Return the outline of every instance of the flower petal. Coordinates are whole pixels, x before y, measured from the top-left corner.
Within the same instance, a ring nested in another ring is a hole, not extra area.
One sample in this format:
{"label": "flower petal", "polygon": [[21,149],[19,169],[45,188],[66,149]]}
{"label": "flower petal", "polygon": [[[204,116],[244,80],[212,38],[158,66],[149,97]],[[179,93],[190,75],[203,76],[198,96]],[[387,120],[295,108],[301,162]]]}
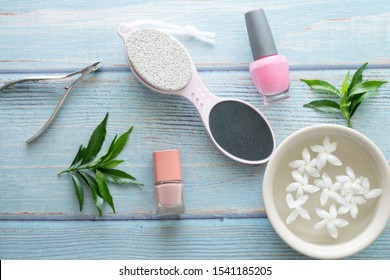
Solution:
{"label": "flower petal", "polygon": [[381,195],[382,191],[382,189],[380,189],[376,188],[378,189],[373,189],[366,194],[365,193],[365,198],[368,199],[376,198],[377,197]]}
{"label": "flower petal", "polygon": [[332,223],[336,226],[341,228],[346,226],[350,223],[346,220],[342,219],[337,219]]}
{"label": "flower petal", "polygon": [[326,188],[323,180],[321,179],[315,179],[314,182],[315,185],[321,188]]}
{"label": "flower petal", "polygon": [[356,204],[361,205],[366,203],[367,202],[363,197],[359,196],[354,196],[353,198],[353,202]]}
{"label": "flower petal", "polygon": [[296,197],[299,198],[304,196],[304,192],[302,188],[300,188],[297,190]]}
{"label": "flower petal", "polygon": [[350,212],[352,217],[352,218],[356,219],[358,213],[358,209],[355,203],[351,208]]}
{"label": "flower petal", "polygon": [[340,194],[336,192],[332,192],[330,196],[334,199],[340,204],[345,205],[349,204],[348,203],[345,197],[341,196]]}
{"label": "flower petal", "polygon": [[316,177],[316,178],[320,176],[320,175],[319,171],[315,168],[311,166],[307,166],[305,170],[305,171],[308,175],[312,177]]}
{"label": "flower petal", "polygon": [[330,189],[331,188],[333,187],[333,184],[331,179],[327,173],[325,171],[322,175],[323,180],[325,187]]}
{"label": "flower petal", "polygon": [[343,184],[339,182],[335,182],[333,185],[333,190],[336,192],[342,188]]}
{"label": "flower petal", "polygon": [[334,238],[338,238],[338,232],[336,226],[332,223],[328,223],[327,226],[328,233]]}
{"label": "flower petal", "polygon": [[341,206],[338,210],[338,214],[345,214],[349,212],[351,208],[351,206],[349,205],[344,205],[346,206]]}
{"label": "flower petal", "polygon": [[324,189],[321,194],[320,198],[320,202],[323,207],[327,202],[329,197],[329,191],[328,189]]}
{"label": "flower petal", "polygon": [[323,220],[319,222],[314,225],[314,228],[318,230],[319,230],[325,227],[326,223],[326,222],[327,221]]}
{"label": "flower petal", "polygon": [[301,196],[297,198],[296,202],[295,202],[297,206],[301,206],[306,203],[308,199],[308,195],[303,195],[305,196]]}
{"label": "flower petal", "polygon": [[320,188],[316,186],[312,185],[305,185],[303,188],[304,191],[310,193],[314,193],[320,190]]}
{"label": "flower petal", "polygon": [[302,160],[295,160],[291,162],[290,161],[289,166],[292,168],[298,168],[305,164],[306,163]]}
{"label": "flower petal", "polygon": [[327,135],[325,138],[324,136],[323,142],[323,146],[326,147],[331,145],[331,142],[329,137]]}
{"label": "flower petal", "polygon": [[350,202],[353,196],[353,194],[354,193],[350,192],[348,194],[344,196],[345,200],[348,202]]}
{"label": "flower petal", "polygon": [[332,154],[328,154],[327,158],[328,162],[332,164],[333,165],[337,166],[341,166],[342,164],[341,160],[339,158]]}
{"label": "flower petal", "polygon": [[303,174],[303,178],[305,183],[304,182],[305,185],[308,184],[309,180],[309,176],[307,174]]}
{"label": "flower petal", "polygon": [[290,184],[286,187],[286,191],[289,192],[296,191],[299,187],[300,185],[301,187],[301,183],[295,182],[294,182]]}
{"label": "flower petal", "polygon": [[341,183],[345,183],[350,181],[350,178],[348,176],[342,175],[338,175],[337,177],[336,175],[336,180]]}
{"label": "flower petal", "polygon": [[299,210],[298,209],[294,209],[288,216],[286,220],[286,223],[289,224],[290,224],[294,221],[295,221],[299,214]]}
{"label": "flower petal", "polygon": [[363,192],[363,188],[359,183],[355,182],[351,184],[351,188],[355,194],[359,194]]}
{"label": "flower petal", "polygon": [[368,178],[366,177],[361,176],[360,178],[359,176],[360,182],[361,180],[361,185],[363,189],[363,192],[368,192],[370,188],[370,184]]}
{"label": "flower petal", "polygon": [[302,156],[303,160],[307,163],[309,163],[311,158],[310,153],[308,149],[309,148],[304,148],[302,152]]}
{"label": "flower petal", "polygon": [[309,164],[310,166],[315,167],[317,164],[317,158],[315,158],[311,160]]}
{"label": "flower petal", "polygon": [[309,148],[314,152],[318,153],[322,153],[324,151],[324,147],[320,145],[314,145]]}
{"label": "flower petal", "polygon": [[299,208],[299,214],[302,218],[306,220],[310,220],[311,218],[307,210],[303,208]]}
{"label": "flower petal", "polygon": [[303,165],[297,169],[296,170],[299,174],[303,175],[305,171],[305,167],[306,169],[305,165]]}
{"label": "flower petal", "polygon": [[286,201],[289,208],[291,209],[296,208],[296,203],[292,195],[290,194],[292,193],[287,193],[286,197]]}
{"label": "flower petal", "polygon": [[295,181],[301,183],[301,184],[305,184],[308,182],[306,182],[304,177],[298,172],[297,171],[293,171],[291,174]]}
{"label": "flower petal", "polygon": [[348,166],[347,165],[346,170],[347,176],[352,179],[353,179],[357,178],[355,176],[355,174],[352,168]]}
{"label": "flower petal", "polygon": [[330,207],[329,212],[330,216],[334,219],[337,218],[337,209],[335,204],[332,204]]}
{"label": "flower petal", "polygon": [[341,194],[344,196],[346,196],[346,197],[353,194],[352,191],[351,184],[349,183],[345,183],[342,188]]}
{"label": "flower petal", "polygon": [[334,153],[332,152],[336,151],[337,147],[337,143],[335,142],[330,143],[329,145],[325,146],[326,151],[329,153]]}
{"label": "flower petal", "polygon": [[317,160],[317,166],[320,171],[323,167],[325,167],[327,161],[327,157],[326,154],[322,153],[320,153],[319,155],[318,153]]}
{"label": "flower petal", "polygon": [[317,208],[316,211],[317,215],[321,218],[326,219],[330,219],[331,217],[331,216],[326,210],[319,208]]}

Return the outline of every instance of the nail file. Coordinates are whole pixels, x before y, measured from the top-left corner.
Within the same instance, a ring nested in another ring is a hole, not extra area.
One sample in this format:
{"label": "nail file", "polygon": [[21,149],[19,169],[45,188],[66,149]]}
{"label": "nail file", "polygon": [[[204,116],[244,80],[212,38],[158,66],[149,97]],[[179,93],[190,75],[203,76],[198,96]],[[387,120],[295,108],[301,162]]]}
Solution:
{"label": "nail file", "polygon": [[212,94],[203,84],[189,54],[184,46],[176,39],[167,33],[155,29],[145,28],[127,29],[123,24],[118,28],[118,32],[124,41],[125,47],[125,54],[130,68],[138,80],[148,88],[159,93],[180,95],[191,101],[198,111],[206,129],[213,143],[223,154],[236,161],[247,164],[260,164],[268,161],[275,147],[274,135],[268,122],[261,112],[249,103],[235,99],[220,98]]}

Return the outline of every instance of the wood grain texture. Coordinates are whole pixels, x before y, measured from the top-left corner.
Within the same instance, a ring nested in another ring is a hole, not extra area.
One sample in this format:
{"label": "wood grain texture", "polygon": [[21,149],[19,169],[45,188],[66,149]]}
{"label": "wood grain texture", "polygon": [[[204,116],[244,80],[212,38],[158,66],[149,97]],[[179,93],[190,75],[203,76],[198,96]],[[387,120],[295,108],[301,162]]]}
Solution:
{"label": "wood grain texture", "polygon": [[377,64],[389,65],[388,52],[390,41],[388,34],[390,23],[390,2],[385,0],[371,1],[367,0],[359,1],[350,0],[314,1],[307,0],[293,1],[269,1],[247,0],[238,2],[234,0],[220,1],[118,1],[114,3],[88,0],[89,1],[75,2],[19,1],[2,1],[0,8],[1,41],[0,46],[0,69],[11,71],[81,67],[96,60],[102,60],[109,66],[125,65],[122,41],[116,33],[117,26],[121,23],[148,18],[156,19],[181,25],[192,25],[200,30],[217,32],[217,43],[214,47],[185,38],[181,38],[197,64],[217,66],[226,65],[245,68],[252,58],[245,27],[244,13],[253,9],[265,8],[280,53],[286,55],[293,66],[308,65],[316,66],[321,65],[335,66],[339,65],[360,64],[365,61]]}
{"label": "wood grain texture", "polygon": [[[0,217],[24,213],[30,216],[52,214],[59,217],[83,219],[96,214],[91,196],[86,196],[86,206],[83,213],[78,213],[75,196],[69,179],[66,174],[59,177],[55,174],[70,163],[80,144],[87,143],[90,133],[103,118],[106,111],[111,112],[108,124],[108,140],[116,133],[123,133],[131,124],[135,127],[131,140],[122,157],[126,162],[122,167],[144,183],[145,187],[113,187],[113,195],[120,215],[111,215],[121,219],[126,215],[143,217],[154,214],[154,206],[152,152],[156,150],[177,148],[181,150],[186,197],[187,215],[237,214],[260,215],[263,211],[261,186],[265,165],[249,166],[238,164],[222,155],[211,142],[196,111],[188,101],[180,97],[154,93],[141,86],[129,72],[102,72],[89,79],[73,92],[53,125],[43,137],[31,145],[27,145],[23,142],[37,130],[53,110],[64,82],[37,85],[33,83],[20,85],[6,91],[0,97],[0,124],[2,131],[0,138],[0,154],[5,155],[0,164]],[[317,123],[331,123],[346,124],[342,116],[320,113],[301,106],[321,96],[308,90],[299,78],[323,78],[340,85],[345,70],[330,71],[297,71],[292,73],[291,98],[268,106],[263,104],[246,72],[202,72],[201,76],[208,88],[219,96],[237,98],[250,102],[260,109],[269,120],[274,130],[277,144],[298,129]],[[356,129],[368,136],[379,146],[386,158],[390,158],[389,132],[386,124],[390,119],[389,87],[385,86],[376,97],[370,100],[360,108],[353,120]],[[389,73],[385,70],[367,71],[367,78],[389,79]]]}
{"label": "wood grain texture", "polygon": [[[27,145],[23,142],[34,134],[48,118],[70,80],[21,84],[0,93],[0,259],[301,259],[306,258],[288,247],[277,235],[269,223],[263,207],[261,186],[266,165],[250,166],[239,164],[222,155],[211,142],[196,111],[188,101],[180,97],[157,94],[146,89],[138,83],[126,65],[122,41],[116,33],[117,26],[123,22],[151,18],[183,25],[192,25],[200,30],[217,32],[217,44],[212,46],[184,37],[179,38],[188,49],[206,86],[217,96],[247,100],[264,113],[273,127],[277,144],[297,130],[318,123],[346,124],[342,117],[316,112],[301,106],[322,96],[309,91],[299,78],[322,79],[341,85],[347,70],[353,70],[366,61],[370,62],[365,78],[389,80],[389,50],[390,2],[385,0],[277,1],[235,0],[215,1],[106,1],[5,1],[0,2],[0,82],[34,74],[68,73],[98,60],[103,60],[103,68],[76,88],[69,97],[59,115],[48,131],[35,143]],[[86,192],[84,212],[79,213],[76,197],[67,174],[56,176],[57,172],[69,164],[81,143],[87,143],[90,134],[107,112],[111,112],[107,127],[109,139],[134,125],[135,129],[122,157],[126,162],[122,168],[144,183],[144,187],[111,187],[117,211],[114,215],[107,206],[104,210],[104,219],[99,219],[90,195]],[[244,13],[255,8],[265,8],[280,53],[288,57],[292,68],[290,98],[268,106],[263,104],[250,78],[247,66],[252,60],[244,22]],[[153,185],[152,151],[172,148],[180,148],[185,188],[186,214],[178,220],[161,219],[155,215]],[[390,148],[388,123],[390,119],[390,85],[386,84],[378,95],[359,108],[353,119],[354,128],[374,140],[389,162]],[[351,258],[360,259],[388,259],[390,254],[390,224],[382,235],[369,247]]]}
{"label": "wood grain texture", "polygon": [[[289,247],[276,235],[267,219],[207,219],[205,220],[131,221],[88,222],[84,221],[54,222],[37,222],[21,221],[3,223],[0,229],[0,259],[149,259],[288,259],[308,259]],[[388,227],[372,245],[355,255],[349,259],[388,259],[390,252],[390,231]]]}

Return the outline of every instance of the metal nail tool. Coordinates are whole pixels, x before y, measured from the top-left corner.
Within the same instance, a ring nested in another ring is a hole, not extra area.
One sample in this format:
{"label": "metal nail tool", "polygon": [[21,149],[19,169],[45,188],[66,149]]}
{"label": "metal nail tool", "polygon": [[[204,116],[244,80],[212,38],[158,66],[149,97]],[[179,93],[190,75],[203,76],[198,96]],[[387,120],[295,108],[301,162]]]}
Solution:
{"label": "metal nail tool", "polygon": [[101,61],[97,61],[83,69],[65,75],[49,76],[32,76],[23,78],[5,83],[4,85],[0,87],[0,91],[9,87],[15,84],[30,81],[49,80],[64,79],[81,73],[81,76],[70,84],[70,86],[66,87],[66,90],[49,119],[47,121],[39,131],[33,136],[26,141],[26,143],[32,142],[41,136],[49,127],[57,115],[59,111],[63,105],[68,95],[72,90],[76,86],[84,80],[89,74],[94,72],[98,70],[102,66]]}

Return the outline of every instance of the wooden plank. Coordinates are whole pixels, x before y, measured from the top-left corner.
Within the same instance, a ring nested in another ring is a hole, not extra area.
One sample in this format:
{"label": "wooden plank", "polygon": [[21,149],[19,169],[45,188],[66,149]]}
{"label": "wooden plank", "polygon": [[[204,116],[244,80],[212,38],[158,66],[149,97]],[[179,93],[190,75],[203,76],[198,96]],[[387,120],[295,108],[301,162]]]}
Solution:
{"label": "wooden plank", "polygon": [[183,25],[192,25],[203,31],[217,32],[217,43],[214,47],[185,38],[181,38],[197,64],[216,68],[225,66],[246,68],[252,58],[245,27],[244,13],[253,9],[265,8],[280,53],[288,57],[293,67],[326,65],[332,67],[340,65],[356,65],[366,61],[379,65],[389,65],[388,55],[389,37],[384,34],[389,34],[390,18],[390,2],[386,0],[368,1],[356,1],[352,0],[340,1],[291,1],[287,0],[259,2],[255,0],[239,1],[231,0],[222,2],[216,1],[150,1],[116,1],[115,6],[107,2],[83,1],[74,5],[67,3],[40,1],[7,1],[0,3],[0,14],[1,41],[0,46],[0,71],[33,71],[37,69],[50,69],[82,67],[96,60],[102,60],[109,66],[124,66],[123,44],[115,32],[119,23],[150,18]]}
{"label": "wooden plank", "polygon": [[[122,133],[131,125],[136,126],[130,142],[122,157],[126,162],[122,168],[131,173],[144,183],[145,187],[112,187],[112,194],[116,203],[118,214],[111,215],[108,206],[106,210],[108,219],[153,218],[154,208],[152,151],[161,149],[180,148],[182,157],[187,217],[254,217],[264,216],[261,187],[265,166],[248,166],[236,163],[221,154],[211,143],[195,110],[188,101],[180,97],[157,94],[146,89],[137,82],[130,72],[107,72],[103,71],[88,79],[73,92],[51,128],[35,143],[27,145],[23,142],[38,130],[50,114],[68,82],[34,83],[18,85],[0,95],[0,186],[0,217],[4,219],[93,219],[97,217],[90,194],[86,193],[84,213],[78,213],[77,202],[69,178],[65,175],[59,177],[55,174],[70,163],[80,144],[87,142],[94,127],[103,119],[105,112],[110,112],[108,127],[108,140],[116,133]],[[346,125],[342,117],[317,112],[301,106],[322,96],[311,92],[298,78],[321,78],[337,84],[341,83],[346,71],[335,70],[330,71],[292,71],[291,98],[268,106],[263,104],[250,79],[249,73],[241,71],[219,72],[210,71],[201,72],[201,76],[208,88],[217,95],[224,97],[238,98],[252,103],[264,113],[273,127],[277,144],[289,135],[301,128],[318,123],[334,123]],[[378,95],[359,108],[354,118],[354,128],[371,138],[383,152],[386,158],[390,160],[390,145],[387,124],[390,118],[389,85],[385,85]],[[373,69],[366,72],[366,79],[389,79],[389,71],[381,69]],[[16,75],[2,75],[0,80],[13,79]]]}
{"label": "wooden plank", "polygon": [[[35,222],[29,221],[3,222],[0,231],[0,259],[7,259],[301,259],[306,258],[289,247],[275,233],[267,219],[207,219],[203,220],[130,221],[92,222],[71,222]],[[388,227],[371,246],[350,258],[352,259],[388,259],[390,252],[390,227]]]}
{"label": "wooden plank", "polygon": [[[346,71],[336,69],[353,68],[367,60],[373,68],[367,73],[369,78],[389,80],[390,63],[388,59],[389,33],[389,1],[286,1],[205,1],[117,1],[115,6],[110,3],[87,0],[77,4],[40,1],[2,1],[0,5],[0,82],[33,73],[71,72],[97,60],[104,61],[104,69],[78,87],[66,103],[58,118],[46,134],[37,142],[28,146],[23,143],[45,122],[69,81],[20,85],[0,95],[0,259],[297,259],[306,258],[288,247],[275,233],[266,218],[263,207],[261,185],[265,165],[251,167],[235,163],[219,153],[208,138],[196,112],[190,103],[178,97],[155,94],[141,86],[127,69],[123,52],[123,45],[115,31],[120,22],[151,18],[184,25],[189,24],[202,30],[217,32],[217,43],[214,47],[186,38],[180,38],[201,70],[201,76],[208,88],[219,96],[239,98],[251,102],[266,115],[274,128],[277,144],[294,131],[312,124],[323,123],[345,123],[342,118],[305,109],[302,105],[318,97],[299,82],[299,78],[320,78],[341,84]],[[104,219],[100,220],[88,192],[83,213],[79,213],[73,189],[66,175],[59,177],[55,174],[68,165],[80,144],[87,142],[90,133],[103,117],[106,111],[110,112],[108,131],[109,138],[134,124],[135,130],[123,156],[126,161],[123,168],[145,183],[145,187],[113,187],[112,191],[118,213],[113,215],[106,206]],[[280,54],[288,56],[292,70],[291,98],[268,106],[263,105],[250,79],[247,67],[252,60],[243,17],[244,12],[261,7],[266,10]],[[156,149],[181,148],[187,213],[178,220],[161,220],[154,215],[153,172],[151,153]],[[389,120],[389,84],[378,95],[360,108],[354,117],[354,127],[373,140],[390,160],[390,145],[387,124]],[[369,248],[351,258],[358,259],[388,259],[390,247],[390,225]]]}

